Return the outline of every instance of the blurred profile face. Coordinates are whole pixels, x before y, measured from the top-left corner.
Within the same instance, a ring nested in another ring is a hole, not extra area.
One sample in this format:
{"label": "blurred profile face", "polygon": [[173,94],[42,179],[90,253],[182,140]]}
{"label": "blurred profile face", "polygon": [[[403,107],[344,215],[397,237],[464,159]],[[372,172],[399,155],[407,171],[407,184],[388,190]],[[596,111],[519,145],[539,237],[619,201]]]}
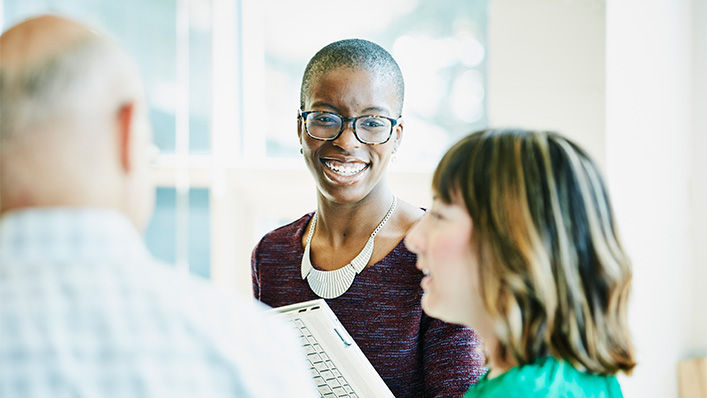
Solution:
{"label": "blurred profile face", "polygon": [[[394,126],[392,136],[385,144],[372,145],[361,143],[354,135],[351,122],[346,122],[343,131],[335,140],[329,141],[318,140],[309,136],[305,130],[304,121],[300,118],[298,122],[298,134],[307,166],[315,178],[319,193],[329,200],[339,203],[353,203],[359,201],[381,186],[392,155],[399,143],[403,128],[401,124]],[[365,115],[373,115],[397,118],[395,88],[392,82],[367,71],[349,68],[338,68],[321,75],[312,82],[310,91],[305,98],[305,111],[322,111],[333,112],[345,117],[355,117]]]}
{"label": "blurred profile face", "polygon": [[461,197],[457,195],[452,203],[447,204],[435,197],[431,207],[424,216],[409,232],[405,239],[405,243],[409,250],[417,255],[417,267],[424,275],[421,285],[424,291],[421,304],[424,311],[430,316],[452,323],[461,324],[478,329],[482,322],[487,323],[487,313],[483,305],[479,288],[478,263],[477,251],[472,243],[473,223],[464,205]]}

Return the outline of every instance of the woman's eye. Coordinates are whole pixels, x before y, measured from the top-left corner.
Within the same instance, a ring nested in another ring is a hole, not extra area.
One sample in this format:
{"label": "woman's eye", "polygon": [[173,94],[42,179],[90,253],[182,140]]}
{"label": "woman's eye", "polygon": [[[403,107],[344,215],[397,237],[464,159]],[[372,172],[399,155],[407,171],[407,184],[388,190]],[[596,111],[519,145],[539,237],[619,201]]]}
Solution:
{"label": "woman's eye", "polygon": [[333,127],[339,125],[339,120],[333,116],[324,114],[320,114],[311,117],[310,122],[312,125],[325,127]]}
{"label": "woman's eye", "polygon": [[369,117],[364,119],[363,119],[359,122],[361,127],[367,129],[377,129],[381,128],[385,126],[385,123],[377,118],[373,117]]}
{"label": "woman's eye", "polygon": [[335,120],[331,117],[325,116],[318,116],[320,117],[316,117],[314,120],[319,123],[333,123],[334,121]]}
{"label": "woman's eye", "polygon": [[431,210],[428,212],[431,217],[436,220],[440,220],[444,218],[439,212],[434,210]]}

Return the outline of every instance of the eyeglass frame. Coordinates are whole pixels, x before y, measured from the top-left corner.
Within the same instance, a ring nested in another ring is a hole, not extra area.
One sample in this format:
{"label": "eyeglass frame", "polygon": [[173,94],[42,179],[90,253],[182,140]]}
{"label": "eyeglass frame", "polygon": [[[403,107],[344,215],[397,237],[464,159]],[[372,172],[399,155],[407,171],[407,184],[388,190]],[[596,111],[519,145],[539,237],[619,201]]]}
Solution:
{"label": "eyeglass frame", "polygon": [[[347,122],[351,121],[352,130],[356,139],[360,142],[367,145],[381,145],[387,143],[391,138],[395,126],[400,124],[401,115],[397,119],[379,115],[363,115],[355,117],[346,117],[335,112],[323,111],[303,111],[298,108],[298,119],[303,119],[304,123],[304,128],[308,136],[314,139],[322,141],[333,141],[340,137],[344,130]],[[356,131],[356,123],[359,118],[374,117],[387,119],[391,122],[391,126],[389,134],[385,141],[377,143],[366,142],[360,139]],[[337,134],[330,138],[314,137],[308,130],[306,121],[309,114],[314,114],[314,113],[335,115],[342,119],[341,127]]]}

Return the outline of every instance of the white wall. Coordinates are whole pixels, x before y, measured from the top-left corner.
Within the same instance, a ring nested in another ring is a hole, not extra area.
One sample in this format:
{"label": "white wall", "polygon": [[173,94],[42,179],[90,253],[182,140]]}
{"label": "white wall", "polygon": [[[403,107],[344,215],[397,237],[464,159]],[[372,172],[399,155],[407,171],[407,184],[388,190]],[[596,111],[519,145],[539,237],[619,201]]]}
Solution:
{"label": "white wall", "polygon": [[604,157],[605,85],[604,4],[602,0],[491,0],[489,5],[488,58],[488,113],[490,124],[497,127],[521,127],[557,130],[573,138],[590,151],[599,163],[603,164]]}
{"label": "white wall", "polygon": [[630,317],[639,363],[633,376],[621,380],[627,397],[677,397],[676,363],[691,351],[691,329],[694,319],[701,316],[691,297],[695,284],[690,226],[690,196],[691,160],[693,144],[691,87],[692,83],[692,41],[690,0],[626,0],[607,3],[607,165],[610,188],[624,241],[634,265],[634,288],[630,310]]}
{"label": "white wall", "polygon": [[603,0],[491,0],[489,11],[488,82],[489,118],[492,125],[519,125],[524,127],[557,129],[567,134],[584,146],[605,169],[623,240],[634,264],[634,287],[630,307],[630,320],[639,362],[633,376],[620,378],[626,397],[677,397],[676,363],[687,356],[707,354],[707,208],[707,107],[707,0],[634,0],[608,1],[605,8]]}
{"label": "white wall", "polygon": [[691,339],[692,355],[698,355],[707,356],[707,181],[707,0],[694,0],[692,13],[693,39],[693,122],[693,130],[694,134],[692,164],[693,175],[691,190],[692,228],[691,232],[694,251],[694,265],[695,269],[694,290],[694,300],[696,304],[693,334]]}

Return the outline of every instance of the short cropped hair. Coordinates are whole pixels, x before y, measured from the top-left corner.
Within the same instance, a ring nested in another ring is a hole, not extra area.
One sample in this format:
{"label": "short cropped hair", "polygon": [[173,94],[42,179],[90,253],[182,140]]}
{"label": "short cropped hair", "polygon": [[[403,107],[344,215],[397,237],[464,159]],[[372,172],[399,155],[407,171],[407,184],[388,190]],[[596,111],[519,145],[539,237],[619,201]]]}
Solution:
{"label": "short cropped hair", "polygon": [[630,263],[620,243],[606,188],[596,165],[580,147],[557,133],[519,130],[485,130],[469,135],[453,146],[442,159],[433,177],[433,189],[441,200],[449,203],[460,193],[474,226],[471,244],[478,248],[481,293],[486,308],[493,318],[501,356],[511,355],[519,364],[532,363],[535,359],[549,355],[569,361],[575,368],[592,373],[609,375],[622,371],[629,373],[635,365],[634,354],[627,324],[627,307],[632,275]]}
{"label": "short cropped hair", "polygon": [[404,82],[401,70],[390,53],[377,44],[366,40],[358,39],[348,39],[331,43],[320,50],[312,57],[305,69],[302,80],[300,95],[300,107],[304,110],[306,96],[309,95],[313,82],[327,72],[344,67],[360,70],[365,70],[389,80],[393,85],[397,102],[395,111],[400,115],[402,111],[404,95]]}

